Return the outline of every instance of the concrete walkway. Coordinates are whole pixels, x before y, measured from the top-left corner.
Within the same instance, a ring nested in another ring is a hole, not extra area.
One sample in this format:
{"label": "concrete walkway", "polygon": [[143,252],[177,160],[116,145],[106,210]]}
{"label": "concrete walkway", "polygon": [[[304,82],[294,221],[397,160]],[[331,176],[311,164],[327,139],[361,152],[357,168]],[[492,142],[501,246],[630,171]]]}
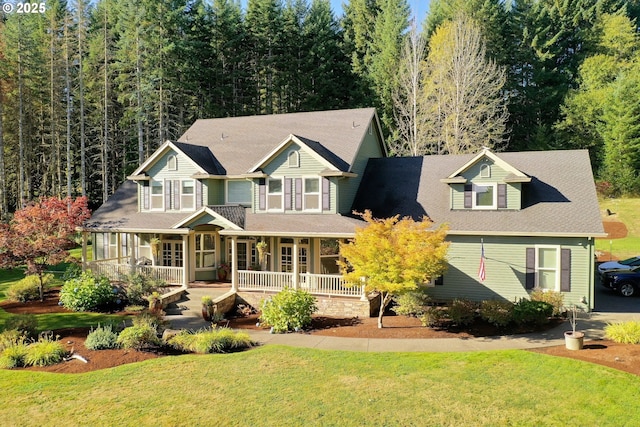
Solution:
{"label": "concrete walkway", "polygon": [[[266,331],[248,331],[254,341],[264,344],[273,344],[329,350],[338,350],[368,352],[447,352],[510,349],[524,349],[564,344],[564,332],[571,326],[567,323],[545,332],[512,336],[482,337],[478,338],[394,339],[352,338],[319,336],[301,333],[271,334]],[[229,291],[229,286],[207,286],[205,287],[191,287],[180,301],[167,307],[166,319],[170,321],[172,328],[197,330],[212,326],[204,320],[201,314],[201,297],[207,295],[215,298]],[[581,315],[577,328],[585,333],[585,340],[595,340],[604,338],[604,327],[609,323],[630,320],[640,320],[640,313],[593,313]]]}

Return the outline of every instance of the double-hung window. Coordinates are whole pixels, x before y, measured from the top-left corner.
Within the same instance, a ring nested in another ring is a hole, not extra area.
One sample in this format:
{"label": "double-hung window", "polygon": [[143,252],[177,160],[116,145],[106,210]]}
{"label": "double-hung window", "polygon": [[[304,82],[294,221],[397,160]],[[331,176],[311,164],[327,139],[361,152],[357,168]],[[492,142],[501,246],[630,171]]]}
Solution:
{"label": "double-hung window", "polygon": [[267,208],[270,210],[283,210],[283,180],[280,178],[269,178],[267,181],[268,190],[267,188]]}
{"label": "double-hung window", "polygon": [[215,266],[215,237],[214,233],[196,233],[195,238],[195,247],[196,269],[200,270],[205,269],[213,269]]}
{"label": "double-hung window", "polygon": [[245,180],[233,180],[231,181],[227,181],[227,198],[226,200],[227,204],[232,204],[251,205],[251,196],[252,182]]}
{"label": "double-hung window", "polygon": [[558,247],[554,246],[540,246],[536,248],[536,267],[537,287],[546,290],[560,291],[560,251]]}
{"label": "double-hung window", "polygon": [[313,211],[320,210],[320,183],[319,178],[304,178],[304,209]]}
{"label": "double-hung window", "polygon": [[151,181],[151,193],[150,197],[151,201],[151,209],[156,210],[160,210],[164,208],[164,202],[163,181]]}
{"label": "double-hung window", "polygon": [[181,208],[189,210],[194,208],[195,194],[195,186],[193,180],[185,180],[181,182]]}

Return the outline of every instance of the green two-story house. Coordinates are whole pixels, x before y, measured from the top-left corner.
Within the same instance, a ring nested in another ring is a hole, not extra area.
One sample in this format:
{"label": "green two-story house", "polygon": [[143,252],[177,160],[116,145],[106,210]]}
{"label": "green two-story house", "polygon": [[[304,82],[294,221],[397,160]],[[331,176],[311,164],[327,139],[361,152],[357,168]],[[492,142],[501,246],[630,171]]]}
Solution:
{"label": "green two-story house", "polygon": [[94,260],[87,264],[91,269],[114,278],[135,269],[156,275],[171,283],[187,284],[191,282],[217,280],[227,269],[233,290],[278,290],[285,286],[301,286],[320,294],[362,296],[361,288],[343,287],[337,265],[339,241],[353,236],[355,228],[363,222],[351,216],[351,208],[368,160],[387,156],[374,108],[335,111],[199,120],[176,142],[167,141],[128,177],[126,182],[94,214],[83,230],[92,235]]}
{"label": "green two-story house", "polygon": [[[344,286],[337,264],[340,241],[353,237],[356,228],[365,224],[351,212],[371,209],[375,217],[408,216],[449,224],[449,269],[445,275],[432,283],[431,293],[436,299],[469,298],[477,300],[499,298],[513,300],[525,296],[533,287],[566,292],[565,303],[584,301],[593,308],[593,281],[594,237],[604,235],[587,151],[564,151],[497,154],[487,150],[471,155],[388,158],[375,109],[360,109],[199,120],[176,142],[167,141],[130,175],[125,183],[95,212],[84,228],[85,242],[91,235],[94,257],[85,266],[113,278],[138,270],[180,285],[226,278],[234,291],[277,291],[287,286],[304,288],[318,296],[341,296],[366,301],[360,286]],[[478,276],[479,260],[484,250],[485,278]]]}

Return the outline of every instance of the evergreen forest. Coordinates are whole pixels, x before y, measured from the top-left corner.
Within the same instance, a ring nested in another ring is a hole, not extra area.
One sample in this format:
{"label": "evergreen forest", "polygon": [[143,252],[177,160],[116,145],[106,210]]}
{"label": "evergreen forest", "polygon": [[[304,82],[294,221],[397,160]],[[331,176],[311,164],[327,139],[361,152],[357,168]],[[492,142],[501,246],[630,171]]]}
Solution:
{"label": "evergreen forest", "polygon": [[431,0],[428,15],[416,20],[407,0],[344,0],[342,11],[333,11],[329,0],[50,0],[29,3],[3,2],[0,17],[0,217],[4,219],[31,200],[45,196],[88,196],[93,209],[105,201],[136,167],[166,140],[176,140],[196,119],[376,106],[391,156],[474,153],[484,145],[498,151],[589,149],[599,191],[612,196],[637,194],[640,183],[640,40],[638,32],[639,0]]}

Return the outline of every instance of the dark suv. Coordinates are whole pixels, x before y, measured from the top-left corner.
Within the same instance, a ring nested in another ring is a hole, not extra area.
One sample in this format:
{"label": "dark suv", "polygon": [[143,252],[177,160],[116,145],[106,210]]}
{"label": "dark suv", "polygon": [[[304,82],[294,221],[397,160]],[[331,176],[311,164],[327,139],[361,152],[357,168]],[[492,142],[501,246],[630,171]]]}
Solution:
{"label": "dark suv", "polygon": [[613,270],[604,272],[601,278],[601,284],[606,287],[614,290],[623,296],[628,297],[638,294],[640,291],[640,265],[639,267],[635,267],[630,270]]}

